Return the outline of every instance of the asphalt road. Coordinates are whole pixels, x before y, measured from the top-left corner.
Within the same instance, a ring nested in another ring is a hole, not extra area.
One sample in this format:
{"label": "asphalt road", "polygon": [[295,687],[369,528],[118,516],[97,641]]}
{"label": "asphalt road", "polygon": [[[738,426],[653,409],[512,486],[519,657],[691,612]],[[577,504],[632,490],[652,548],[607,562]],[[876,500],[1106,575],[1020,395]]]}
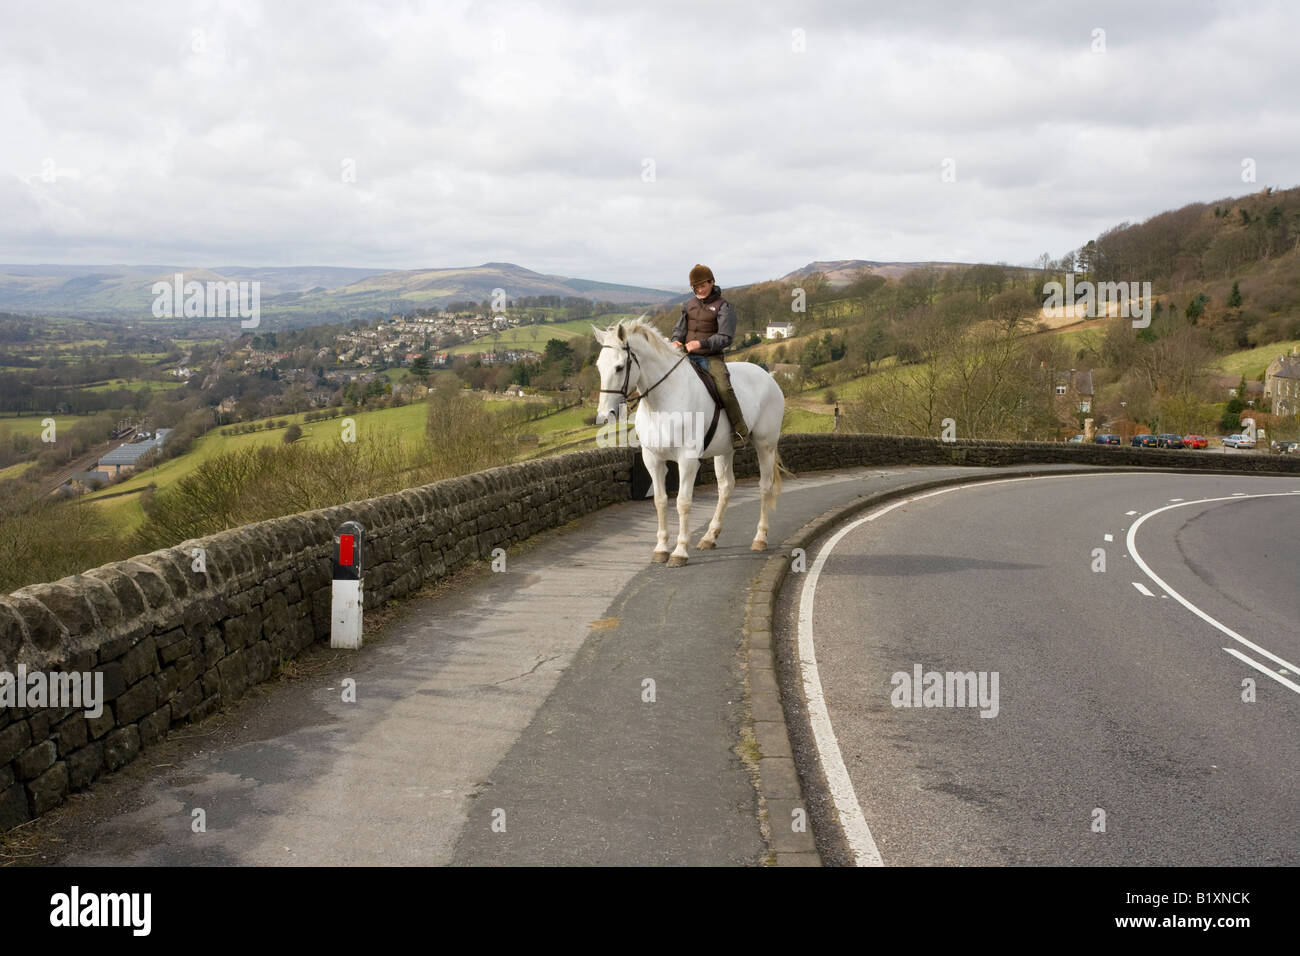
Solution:
{"label": "asphalt road", "polygon": [[[836,808],[848,837],[828,854],[844,862],[870,863],[871,843],[884,865],[1049,864],[1295,865],[1300,859],[1300,679],[1288,662],[1300,661],[1300,481],[1292,478],[1112,474],[1035,479],[968,486],[912,501],[843,531],[813,577],[830,535],[810,551],[810,573],[787,584],[783,604],[787,640],[797,640],[799,608],[806,614],[802,680],[816,666],[832,743],[820,747],[823,768],[841,756],[846,786]],[[958,706],[957,680],[926,701],[931,672],[984,676],[985,701],[996,706]],[[867,837],[852,822],[859,808]]]}

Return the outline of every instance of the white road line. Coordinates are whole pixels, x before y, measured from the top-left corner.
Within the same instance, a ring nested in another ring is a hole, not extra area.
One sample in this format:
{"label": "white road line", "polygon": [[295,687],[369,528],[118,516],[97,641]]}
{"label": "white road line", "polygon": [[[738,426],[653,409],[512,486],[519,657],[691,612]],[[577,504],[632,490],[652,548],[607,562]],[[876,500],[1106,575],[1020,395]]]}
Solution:
{"label": "white road line", "polygon": [[1149,591],[1141,582],[1131,582],[1136,589],[1142,594],[1149,597],[1154,596],[1153,592]]}
{"label": "white road line", "polygon": [[1181,502],[1185,500],[1186,499],[1180,498],[1172,498],[1168,500],[1171,502]]}
{"label": "white road line", "polygon": [[1300,686],[1273,671],[1234,648],[1226,647],[1221,649],[1245,663],[1298,693],[1300,693]]}
{"label": "white road line", "polygon": [[1131,510],[1126,512],[1126,516],[1130,516],[1138,514],[1139,513],[1135,510]]}
{"label": "white road line", "polygon": [[1113,535],[1109,533],[1104,534],[1104,542],[1113,542]]}
{"label": "white road line", "polygon": [[844,833],[857,866],[883,866],[883,861],[858,800],[842,756],[830,719],[820,679],[812,633],[812,621],[816,582],[834,546],[849,531],[863,523],[910,502],[913,499],[903,499],[878,512],[853,522],[835,534],[819,552],[807,574],[801,593],[798,623],[798,644],[804,695],[824,775]]}
{"label": "white road line", "polygon": [[1128,551],[1142,571],[1159,587],[1197,616],[1234,640],[1294,673],[1300,672],[1300,668],[1245,638],[1194,605],[1166,583],[1142,559],[1135,546],[1136,532],[1147,519],[1165,511],[1193,504],[1197,504],[1265,497],[1288,497],[1291,493],[1264,493],[1248,496],[1243,493],[1235,493],[1228,497],[1205,499],[1200,501],[1166,505],[1145,514],[1138,518],[1129,529],[1126,541]]}

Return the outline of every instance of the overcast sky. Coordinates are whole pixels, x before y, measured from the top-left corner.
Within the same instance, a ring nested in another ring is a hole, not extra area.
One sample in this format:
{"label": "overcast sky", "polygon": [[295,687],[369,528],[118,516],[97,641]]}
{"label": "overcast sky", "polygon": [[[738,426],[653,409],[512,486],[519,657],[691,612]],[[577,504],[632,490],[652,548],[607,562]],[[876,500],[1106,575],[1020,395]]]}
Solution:
{"label": "overcast sky", "polygon": [[[709,263],[723,286],[774,278],[815,259],[999,261],[1026,265],[1044,251],[1056,258],[1107,228],[1185,204],[1300,183],[1299,4],[1281,3],[936,3],[546,3],[84,2],[6,0],[0,25],[0,261],[429,268],[509,261],[542,272],[678,290],[694,262]],[[1254,160],[1256,182],[1243,182],[1244,159]]]}

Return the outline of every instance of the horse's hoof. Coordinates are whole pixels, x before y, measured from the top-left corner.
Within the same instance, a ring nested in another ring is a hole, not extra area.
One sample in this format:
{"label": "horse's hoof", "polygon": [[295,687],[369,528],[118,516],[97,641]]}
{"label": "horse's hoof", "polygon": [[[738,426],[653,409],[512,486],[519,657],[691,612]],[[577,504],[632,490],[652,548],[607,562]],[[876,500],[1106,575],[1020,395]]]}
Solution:
{"label": "horse's hoof", "polygon": [[697,546],[697,549],[704,550],[716,548],[716,542],[706,539],[701,539]]}
{"label": "horse's hoof", "polygon": [[767,545],[766,541],[760,540],[756,540],[750,545],[750,550],[755,551],[763,551],[767,550]]}
{"label": "horse's hoof", "polygon": [[655,551],[652,556],[652,561],[655,563],[664,563],[668,561],[669,556],[669,552],[665,551]]}
{"label": "horse's hoof", "polygon": [[688,558],[683,556],[673,555],[668,558],[667,565],[669,567],[680,567],[686,565],[688,562]]}

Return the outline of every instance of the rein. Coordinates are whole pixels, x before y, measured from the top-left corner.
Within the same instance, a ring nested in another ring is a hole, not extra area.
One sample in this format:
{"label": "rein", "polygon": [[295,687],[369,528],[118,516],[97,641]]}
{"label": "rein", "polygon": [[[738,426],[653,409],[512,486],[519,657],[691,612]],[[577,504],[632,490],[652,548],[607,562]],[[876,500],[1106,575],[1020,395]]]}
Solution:
{"label": "rein", "polygon": [[[652,391],[660,384],[687,358],[689,353],[683,352],[682,356],[657,381],[643,392],[639,392],[634,399],[627,394],[630,383],[630,374],[632,362],[640,363],[631,349],[629,340],[622,347],[626,348],[629,360],[626,364],[623,384],[621,389],[600,389],[600,393],[614,393],[621,394],[630,412],[636,402],[637,403]],[[602,344],[601,348],[618,348],[621,346],[615,346]]]}

